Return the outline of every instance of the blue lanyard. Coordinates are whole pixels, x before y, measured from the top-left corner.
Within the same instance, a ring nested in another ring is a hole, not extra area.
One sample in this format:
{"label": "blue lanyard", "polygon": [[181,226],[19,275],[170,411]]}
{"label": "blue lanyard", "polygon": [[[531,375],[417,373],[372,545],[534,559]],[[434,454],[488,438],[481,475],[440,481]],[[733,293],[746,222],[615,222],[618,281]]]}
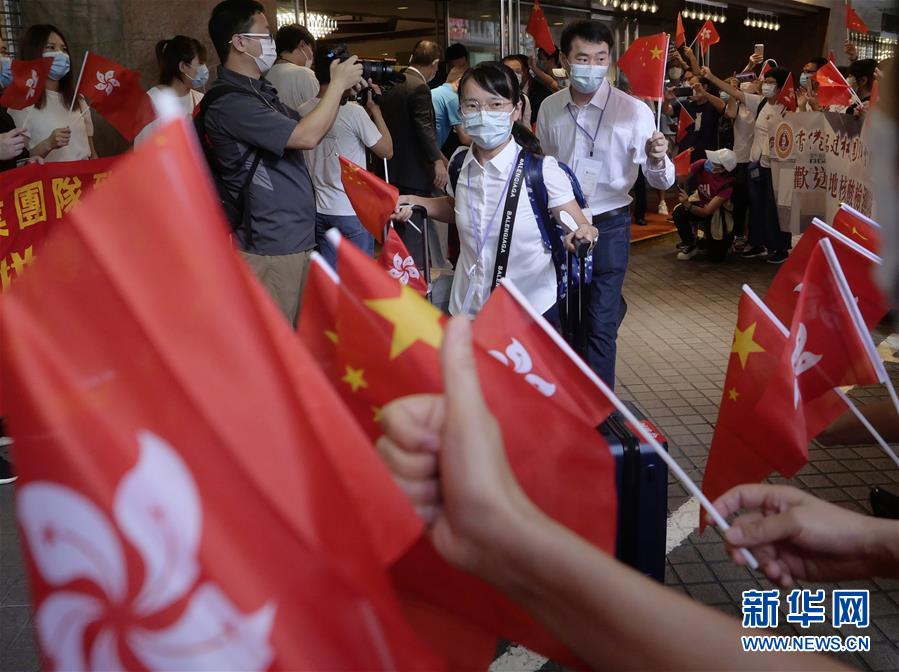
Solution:
{"label": "blue lanyard", "polygon": [[590,141],[590,148],[589,155],[592,159],[594,152],[595,142],[602,123],[605,111],[606,111],[611,94],[611,85],[609,85],[609,90],[596,127],[592,135],[582,126],[578,122],[576,117],[569,104],[568,111],[575,125]]}

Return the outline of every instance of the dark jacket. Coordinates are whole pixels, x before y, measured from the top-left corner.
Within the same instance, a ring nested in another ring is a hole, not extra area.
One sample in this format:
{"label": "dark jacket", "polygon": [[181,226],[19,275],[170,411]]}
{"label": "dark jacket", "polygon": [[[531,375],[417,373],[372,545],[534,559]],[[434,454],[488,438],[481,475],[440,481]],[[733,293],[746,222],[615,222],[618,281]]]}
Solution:
{"label": "dark jacket", "polygon": [[[7,113],[5,109],[0,108],[0,134],[9,132],[15,129],[16,125],[11,116]],[[20,156],[4,161],[0,161],[0,172],[13,169],[16,167],[18,161],[28,158],[29,154],[27,147]]]}
{"label": "dark jacket", "polygon": [[386,92],[380,105],[382,113],[393,140],[394,151],[393,158],[388,161],[389,180],[392,184],[411,190],[430,193],[433,189],[434,171],[433,164],[442,157],[436,138],[436,125],[430,89],[421,76],[416,71],[406,71],[406,82],[398,83]]}

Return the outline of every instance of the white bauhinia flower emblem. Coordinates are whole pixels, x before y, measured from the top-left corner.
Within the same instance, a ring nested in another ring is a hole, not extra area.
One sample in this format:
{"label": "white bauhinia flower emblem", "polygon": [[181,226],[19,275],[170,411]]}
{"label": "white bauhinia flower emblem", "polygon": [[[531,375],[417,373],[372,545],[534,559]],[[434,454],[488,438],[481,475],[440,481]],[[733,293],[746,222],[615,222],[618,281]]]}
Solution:
{"label": "white bauhinia flower emblem", "polygon": [[704,29],[702,32],[702,36],[704,40],[708,41],[711,37],[711,31],[708,29]]}
{"label": "white bauhinia flower emblem", "polygon": [[791,359],[794,377],[794,409],[798,409],[798,405],[801,398],[798,382],[798,376],[817,365],[822,359],[824,355],[811,353],[805,350],[807,339],[807,331],[805,325],[800,322],[798,330],[796,341]]}
{"label": "white bauhinia flower emblem", "polygon": [[545,396],[549,397],[553,395],[556,389],[555,385],[536,374],[532,373],[533,365],[531,357],[524,346],[517,339],[512,338],[504,353],[494,350],[489,351],[490,355],[507,366],[512,366],[515,372],[524,376],[525,380]]}
{"label": "white bauhinia flower emblem", "polygon": [[404,258],[398,253],[395,253],[392,260],[393,267],[387,270],[390,276],[398,280],[402,284],[407,286],[412,279],[419,279],[421,276],[412,257],[408,256]]}
{"label": "white bauhinia flower emblem", "polygon": [[96,90],[103,91],[107,95],[111,94],[114,88],[120,86],[119,82],[115,77],[115,71],[111,70],[104,73],[96,71],[97,82],[95,85]]}
{"label": "white bauhinia flower emblem", "polygon": [[[270,600],[252,615],[241,612],[222,588],[210,580],[197,581],[201,570],[197,560],[202,524],[202,507],[192,474],[176,452],[163,440],[146,430],[136,436],[141,449],[138,462],[121,480],[114,497],[114,522],[95,504],[73,489],[46,480],[24,484],[17,493],[18,517],[38,572],[55,590],[40,603],[35,617],[41,646],[53,670],[125,670],[119,651],[128,650],[148,669],[204,670],[219,669],[265,670],[275,657],[269,641],[277,607]],[[141,556],[143,584],[137,595],[129,595],[129,568],[119,532]],[[173,623],[166,628],[150,627],[151,619],[189,594],[189,601]],[[105,599],[96,598],[97,591],[82,592],[65,585],[86,580],[95,584]],[[95,637],[86,656],[85,635],[90,625],[99,623]]]}
{"label": "white bauhinia flower emblem", "polygon": [[26,100],[27,100],[35,96],[38,83],[38,74],[36,70],[32,69],[30,78],[26,82],[26,86],[28,90],[26,94]]}

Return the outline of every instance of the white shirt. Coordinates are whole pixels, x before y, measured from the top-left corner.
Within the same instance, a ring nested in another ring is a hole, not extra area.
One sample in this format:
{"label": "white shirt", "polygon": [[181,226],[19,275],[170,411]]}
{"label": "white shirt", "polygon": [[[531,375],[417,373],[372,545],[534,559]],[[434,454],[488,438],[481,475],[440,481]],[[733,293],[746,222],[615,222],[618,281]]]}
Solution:
{"label": "white shirt", "polygon": [[277,90],[278,98],[286,105],[298,111],[303,104],[318,96],[320,87],[314,73],[310,68],[287,62],[281,62],[273,65],[271,69],[266,73],[265,77]]}
{"label": "white shirt", "polygon": [[745,102],[738,102],[737,114],[734,120],[734,151],[738,163],[746,163],[750,161],[751,150],[753,143],[758,106],[762,103],[763,97],[759,95],[744,92]]}
{"label": "white shirt", "polygon": [[769,156],[770,158],[769,128],[774,124],[783,116],[784,108],[783,104],[777,103],[773,104],[769,102],[761,109],[755,124],[753,142],[750,154],[750,161],[759,161],[761,166],[766,168],[770,167]]}
{"label": "white shirt", "polygon": [[31,149],[49,137],[53,130],[66,127],[71,129],[70,141],[67,146],[52,151],[44,158],[48,162],[59,162],[91,159],[91,151],[89,139],[94,133],[90,109],[83,97],[79,99],[71,113],[61,94],[53,91],[45,90],[45,106],[40,109],[30,106],[20,110],[7,110],[19,128],[24,126],[29,132]]}
{"label": "white shirt", "polygon": [[[365,147],[372,147],[383,137],[363,107],[352,101],[340,106],[334,123],[320,142],[313,150],[304,150],[304,157],[314,185],[317,212],[330,215],[352,216],[356,214],[342,186],[340,165],[338,154],[364,168],[366,164]],[[318,97],[300,106],[299,113],[304,116],[309,115],[321,101]]]}
{"label": "white shirt", "polygon": [[[666,190],[674,184],[676,170],[667,155],[661,168],[650,168],[645,144],[656,130],[653,114],[643,102],[613,87],[605,80],[587,105],[579,109],[573,102],[569,88],[563,89],[546,98],[539,110],[537,122],[537,135],[546,153],[569,165],[579,177],[587,202],[594,216],[629,204],[632,200],[628,193],[635,183],[641,165],[648,185],[652,188]],[[584,180],[583,167],[592,160],[592,180]],[[578,124],[592,136],[596,132],[594,140],[577,128]],[[590,159],[591,149],[595,155]]]}
{"label": "white shirt", "polygon": [[[203,97],[203,93],[192,89],[188,93],[182,96],[177,96],[176,99],[185,117],[191,118],[197,105],[199,104]],[[169,87],[157,85],[147,91],[148,95],[153,103],[157,116],[159,115],[159,110],[158,106],[160,97],[163,91],[170,91],[174,96],[174,91]],[[158,120],[155,120],[143,128],[136,137],[134,142],[135,146],[140,145],[159,125]]]}
{"label": "white shirt", "polygon": [[[468,315],[474,315],[480,310],[490,295],[499,236],[510,173],[514,170],[521,147],[513,139],[483,167],[465,146],[456,151],[468,152],[463,161],[455,191],[449,183],[446,191],[455,198],[455,218],[460,240],[460,253],[453,279],[449,308],[451,314],[460,314],[469,286],[473,286]],[[506,277],[514,283],[539,313],[547,311],[557,302],[557,280],[551,252],[546,249],[522,177],[522,186],[516,209]],[[551,156],[543,159],[543,174],[550,209],[575,200],[570,181]],[[478,239],[486,236],[479,259],[477,245]]]}

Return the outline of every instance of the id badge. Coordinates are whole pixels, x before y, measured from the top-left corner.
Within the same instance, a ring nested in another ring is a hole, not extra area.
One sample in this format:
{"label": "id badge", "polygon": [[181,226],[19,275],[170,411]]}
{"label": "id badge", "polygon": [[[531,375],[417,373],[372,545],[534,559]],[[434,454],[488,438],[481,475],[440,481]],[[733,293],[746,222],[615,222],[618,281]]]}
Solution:
{"label": "id badge", "polygon": [[602,165],[599,161],[588,158],[580,158],[576,160],[575,173],[585,197],[588,198],[593,194],[598,183],[600,182]]}

